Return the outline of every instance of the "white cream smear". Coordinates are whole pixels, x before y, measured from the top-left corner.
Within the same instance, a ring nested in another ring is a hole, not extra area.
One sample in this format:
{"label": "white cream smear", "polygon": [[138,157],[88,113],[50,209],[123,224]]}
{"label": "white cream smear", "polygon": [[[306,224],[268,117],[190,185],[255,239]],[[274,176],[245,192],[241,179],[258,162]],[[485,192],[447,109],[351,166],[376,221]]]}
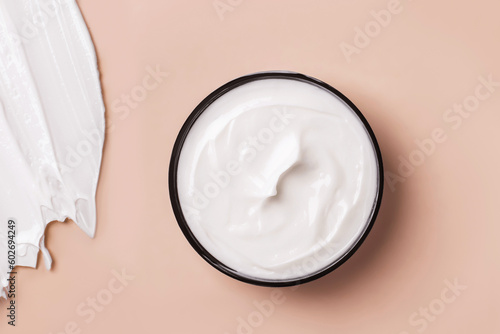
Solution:
{"label": "white cream smear", "polygon": [[356,243],[367,228],[378,195],[378,162],[371,138],[360,119],[347,104],[327,90],[309,83],[287,79],[263,79],[244,84],[222,95],[205,110],[192,126],[183,145],[179,160],[177,176],[179,199],[184,217],[195,237],[207,251],[226,266],[247,277],[274,281],[296,279],[308,276],[325,268],[342,258]]}
{"label": "white cream smear", "polygon": [[9,267],[7,251],[8,237],[8,220],[14,221],[16,228],[16,265],[36,267],[38,253],[41,249],[47,268],[51,267],[51,259],[44,245],[44,231],[49,222],[71,219],[90,237],[94,236],[96,220],[95,195],[99,173],[104,135],[104,111],[94,46],[75,0],[0,0],[0,242],[0,282],[2,287],[7,286]]}

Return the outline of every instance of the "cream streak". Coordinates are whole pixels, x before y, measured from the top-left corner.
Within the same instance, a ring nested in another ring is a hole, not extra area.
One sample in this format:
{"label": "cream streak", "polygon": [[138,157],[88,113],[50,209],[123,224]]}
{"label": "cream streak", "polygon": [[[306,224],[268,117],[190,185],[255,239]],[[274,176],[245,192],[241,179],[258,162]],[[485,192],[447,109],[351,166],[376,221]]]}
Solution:
{"label": "cream streak", "polygon": [[99,174],[104,134],[104,111],[94,46],[75,0],[0,0],[0,228],[0,284],[6,286],[8,275],[6,226],[9,219],[16,221],[17,265],[36,267],[38,251],[42,250],[47,268],[51,267],[51,259],[44,245],[44,232],[48,222],[72,219],[90,237],[94,236],[96,221],[95,194]]}

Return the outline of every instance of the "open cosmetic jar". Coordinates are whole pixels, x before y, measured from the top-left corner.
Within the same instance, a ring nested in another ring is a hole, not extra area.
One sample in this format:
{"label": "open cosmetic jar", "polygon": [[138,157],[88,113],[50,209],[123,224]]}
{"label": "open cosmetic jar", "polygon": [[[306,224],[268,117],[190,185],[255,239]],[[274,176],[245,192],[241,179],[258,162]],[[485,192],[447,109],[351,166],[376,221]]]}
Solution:
{"label": "open cosmetic jar", "polygon": [[215,90],[196,107],[181,129],[174,146],[170,163],[169,178],[170,197],[174,213],[181,230],[194,249],[211,265],[228,276],[252,284],[275,287],[296,285],[317,279],[338,267],[356,251],[368,234],[374,222],[381,203],[383,186],[383,170],[381,154],[374,134],[367,121],[355,105],[336,89],[317,79],[294,72],[262,72],[238,78]]}

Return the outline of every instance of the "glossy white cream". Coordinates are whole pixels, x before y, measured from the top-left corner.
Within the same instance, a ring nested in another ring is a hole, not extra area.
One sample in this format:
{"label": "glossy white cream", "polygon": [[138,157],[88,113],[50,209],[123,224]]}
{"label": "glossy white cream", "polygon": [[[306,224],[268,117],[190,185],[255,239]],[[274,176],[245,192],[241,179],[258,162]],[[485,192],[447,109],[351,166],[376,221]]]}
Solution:
{"label": "glossy white cream", "polygon": [[366,229],[377,197],[378,181],[378,163],[372,142],[362,122],[349,106],[330,92],[309,83],[286,79],[266,79],[248,83],[230,91],[211,104],[196,121],[186,139],[179,158],[177,182],[181,208],[191,231],[206,250],[227,266],[247,277],[269,280],[288,280],[308,276],[339,260],[352,248]]}
{"label": "glossy white cream", "polygon": [[75,0],[0,0],[0,228],[0,284],[5,288],[7,281],[7,221],[12,218],[16,223],[17,265],[35,267],[39,250],[43,252],[45,264],[50,268],[51,259],[44,245],[44,232],[48,222],[70,218],[92,238],[94,234],[96,221],[95,195],[99,172],[104,135],[104,111],[94,46]]}

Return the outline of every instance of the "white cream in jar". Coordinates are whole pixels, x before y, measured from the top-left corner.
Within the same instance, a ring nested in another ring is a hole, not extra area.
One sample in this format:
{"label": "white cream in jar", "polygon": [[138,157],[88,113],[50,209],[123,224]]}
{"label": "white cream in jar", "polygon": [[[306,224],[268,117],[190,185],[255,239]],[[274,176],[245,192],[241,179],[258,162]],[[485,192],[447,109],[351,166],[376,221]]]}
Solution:
{"label": "white cream in jar", "polygon": [[184,220],[195,239],[210,255],[241,276],[260,281],[288,281],[310,276],[336,263],[352,250],[367,230],[380,197],[380,163],[374,141],[362,120],[344,100],[331,91],[312,83],[291,78],[272,76],[245,83],[224,93],[216,99],[199,115],[190,128],[180,150],[176,178],[178,199]]}

